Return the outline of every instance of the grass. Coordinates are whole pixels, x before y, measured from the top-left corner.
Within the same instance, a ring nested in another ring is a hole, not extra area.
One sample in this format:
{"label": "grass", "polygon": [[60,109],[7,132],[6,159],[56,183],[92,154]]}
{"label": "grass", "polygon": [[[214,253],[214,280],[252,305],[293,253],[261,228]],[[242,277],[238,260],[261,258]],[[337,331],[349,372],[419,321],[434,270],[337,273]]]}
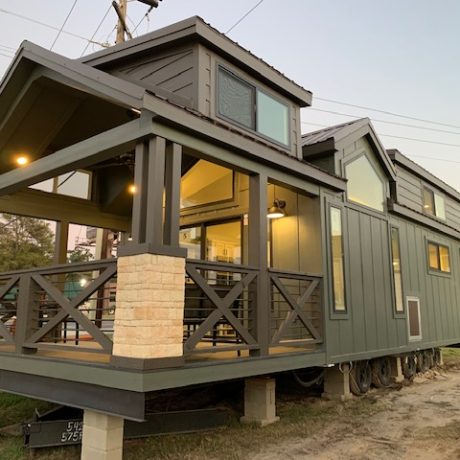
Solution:
{"label": "grass", "polygon": [[[125,441],[124,460],[209,460],[243,460],[250,458],[262,448],[266,449],[283,442],[312,436],[327,428],[330,422],[340,417],[345,430],[363,418],[379,412],[385,408],[385,401],[382,397],[385,392],[371,392],[366,396],[343,403],[328,401],[298,393],[294,396],[285,392],[278,397],[277,406],[281,419],[279,423],[262,428],[240,424],[238,420],[242,408],[234,404],[230,409],[231,415],[228,427],[209,432],[180,435],[167,435],[138,440]],[[50,407],[45,403],[3,393],[0,393],[0,427],[23,421],[31,416],[36,406],[42,411]],[[28,460],[28,454],[22,447],[22,438],[6,436],[0,434],[0,460]],[[41,449],[35,455],[35,460],[80,460],[80,447]],[[447,367],[460,366],[460,349],[443,349],[443,356]],[[459,435],[459,426],[457,422],[450,427],[449,436],[453,438]]]}

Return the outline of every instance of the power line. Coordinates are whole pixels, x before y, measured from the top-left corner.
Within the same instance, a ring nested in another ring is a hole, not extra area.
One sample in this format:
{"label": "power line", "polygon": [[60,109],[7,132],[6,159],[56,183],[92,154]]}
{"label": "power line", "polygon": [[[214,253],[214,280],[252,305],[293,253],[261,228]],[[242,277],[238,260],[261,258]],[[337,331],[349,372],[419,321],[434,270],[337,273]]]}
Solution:
{"label": "power line", "polygon": [[460,129],[460,125],[455,125],[424,119],[411,116],[383,110],[360,105],[352,104],[325,98],[315,97],[316,100],[352,107],[382,113],[387,115],[399,117],[431,124]]}
{"label": "power line", "polygon": [[[29,17],[0,8],[0,13],[2,13],[16,17],[42,26],[56,31],[60,30],[59,28],[43,22],[34,19]],[[77,38],[105,47],[105,45],[95,41],[90,40],[85,37],[75,33],[62,30],[62,33]]]}
{"label": "power line", "polygon": [[135,33],[141,24],[145,19],[148,19],[149,15],[153,9],[154,8],[153,6],[149,8],[147,12],[146,12],[138,23],[133,30],[133,34]]}
{"label": "power line", "polygon": [[[460,161],[436,157],[424,156],[425,155],[410,154],[411,157],[414,157],[426,159],[438,161],[450,162],[451,163],[460,164]],[[325,128],[329,127],[330,126],[322,124],[311,122],[302,122],[302,124],[310,125]],[[401,137],[402,139],[418,141],[422,141],[423,143],[423,140],[414,139],[406,138]],[[382,134],[378,134],[379,136],[396,137],[396,136]],[[443,145],[445,144],[440,144]]]}
{"label": "power line", "polygon": [[[398,126],[414,128],[424,130],[450,134],[460,135],[460,132],[451,131],[428,127],[403,123],[377,119],[371,117],[371,120],[375,122],[389,124]],[[355,115],[334,111],[329,110],[310,107],[308,110],[316,111],[338,115],[355,118],[356,119],[362,118],[362,117]]]}
{"label": "power line", "polygon": [[106,12],[98,25],[95,31],[86,45],[80,57],[82,57],[85,53],[90,45],[93,41],[95,37],[111,10],[112,6],[110,3]]}
{"label": "power line", "polygon": [[249,14],[253,12],[256,8],[262,4],[264,0],[260,0],[259,2],[248,11],[234,24],[225,32],[227,34],[243,21]]}
{"label": "power line", "polygon": [[456,147],[460,147],[460,144],[455,144],[439,142],[415,138],[411,138],[402,136],[398,136],[394,135],[386,134],[379,133],[379,136],[383,136],[388,137],[400,139],[413,141],[432,144],[445,146]]}
{"label": "power line", "polygon": [[0,56],[7,58],[10,60],[15,56],[13,55],[11,55],[5,54],[1,52],[0,51]]}
{"label": "power line", "polygon": [[78,1],[79,0],[74,0],[74,2],[62,25],[58,32],[58,33],[53,42],[50,48],[51,51],[53,49],[63,30],[63,29],[71,15]]}

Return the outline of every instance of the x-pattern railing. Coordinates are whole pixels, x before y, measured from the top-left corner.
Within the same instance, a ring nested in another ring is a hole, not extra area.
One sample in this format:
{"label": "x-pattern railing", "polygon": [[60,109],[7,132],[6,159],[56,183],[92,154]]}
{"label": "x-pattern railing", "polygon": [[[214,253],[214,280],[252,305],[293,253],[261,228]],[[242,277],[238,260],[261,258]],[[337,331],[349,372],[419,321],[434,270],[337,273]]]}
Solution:
{"label": "x-pattern railing", "polygon": [[[281,297],[290,308],[281,324],[272,337],[272,345],[279,345],[285,337],[289,329],[294,323],[298,319],[310,336],[309,339],[303,340],[312,343],[320,343],[322,340],[321,332],[316,328],[307,313],[305,308],[308,302],[312,300],[312,297],[315,292],[319,297],[321,278],[294,273],[288,273],[271,269],[269,271],[271,285],[276,289]],[[303,284],[307,285],[302,293],[302,289],[295,296],[290,292],[285,280],[294,280],[299,287]],[[272,292],[272,303],[275,293],[276,292]],[[315,302],[320,307],[320,301]],[[318,313],[320,313],[320,308],[318,308]]]}
{"label": "x-pattern railing", "polygon": [[[90,262],[79,264],[69,264],[41,269],[33,269],[1,275],[0,280],[7,280],[5,284],[0,289],[0,306],[5,298],[12,289],[17,289],[17,309],[12,313],[17,316],[14,336],[5,326],[5,316],[1,317],[0,324],[0,336],[4,337],[6,342],[15,344],[18,349],[36,349],[44,346],[49,339],[56,345],[63,341],[62,330],[67,334],[67,325],[72,322],[74,331],[84,331],[98,347],[90,351],[101,351],[110,353],[113,345],[112,341],[85,312],[85,302],[90,301],[94,303],[99,302],[92,297],[96,294],[96,298],[105,290],[108,282],[114,282],[117,271],[116,259],[111,260]],[[74,277],[80,274],[89,272],[94,278],[85,285],[70,295],[66,290],[68,277]],[[66,349],[70,349],[68,343],[73,340],[66,340]],[[92,311],[97,311],[97,305]],[[75,346],[78,342],[74,338]]]}
{"label": "x-pattern railing", "polygon": [[[211,311],[208,315],[198,326],[191,336],[186,339],[184,345],[184,351],[187,353],[195,349],[198,344],[209,332],[213,330],[222,319],[232,327],[241,343],[232,349],[253,349],[258,347],[257,341],[239,317],[234,313],[233,308],[234,302],[249,302],[249,295],[247,291],[253,282],[255,282],[258,275],[258,270],[252,268],[230,264],[192,261],[187,261],[186,270],[191,282],[200,289],[202,294],[209,300],[212,305]],[[232,274],[237,274],[240,279],[222,289],[222,285],[215,279],[212,280],[213,285],[209,283],[209,278],[206,274],[210,272],[214,273],[218,272]],[[223,296],[218,295],[218,291],[225,292]],[[242,297],[246,294],[246,299],[242,301]],[[187,293],[186,295],[186,311],[187,309]],[[185,322],[190,319],[186,317]]]}
{"label": "x-pattern railing", "polygon": [[[4,343],[15,345],[14,331],[12,328],[7,326],[7,322],[12,322],[16,314],[17,307],[16,302],[18,285],[20,277],[18,274],[9,278],[7,277],[3,279],[4,283],[0,289],[0,338],[2,338]],[[7,296],[13,297],[8,299]]]}

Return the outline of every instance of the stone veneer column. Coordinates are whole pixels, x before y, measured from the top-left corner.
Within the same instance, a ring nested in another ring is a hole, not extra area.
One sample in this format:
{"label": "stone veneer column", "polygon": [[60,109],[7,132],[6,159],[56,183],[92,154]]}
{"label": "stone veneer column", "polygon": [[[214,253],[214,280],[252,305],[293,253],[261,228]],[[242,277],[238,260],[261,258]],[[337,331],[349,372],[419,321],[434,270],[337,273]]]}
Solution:
{"label": "stone veneer column", "polygon": [[123,438],[124,422],[123,418],[98,413],[88,410],[84,411],[81,460],[122,460],[123,454]]}
{"label": "stone veneer column", "polygon": [[122,256],[118,258],[118,265],[116,306],[113,343],[113,356],[144,359],[179,357],[183,355],[183,329],[185,278],[185,258],[150,254],[139,254],[141,255]]}

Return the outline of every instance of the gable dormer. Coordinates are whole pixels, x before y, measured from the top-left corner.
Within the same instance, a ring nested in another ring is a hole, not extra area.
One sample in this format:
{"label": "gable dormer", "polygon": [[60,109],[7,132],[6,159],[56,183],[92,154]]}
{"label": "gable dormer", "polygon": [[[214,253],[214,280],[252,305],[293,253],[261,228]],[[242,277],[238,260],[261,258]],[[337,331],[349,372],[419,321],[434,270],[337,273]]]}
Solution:
{"label": "gable dormer", "polygon": [[390,183],[394,182],[396,177],[394,167],[387,153],[378,138],[369,119],[366,118],[335,126],[303,135],[302,139],[304,159],[332,173],[347,179],[347,188],[346,197],[348,201],[381,212],[386,211],[386,203],[390,195]]}
{"label": "gable dormer", "polygon": [[193,17],[133,40],[93,54],[82,59],[84,63],[141,86],[173,103],[196,110],[202,115],[243,135],[282,150],[297,158],[301,158],[300,108],[311,105],[311,93],[297,85],[279,72],[207,24],[200,17]]}

